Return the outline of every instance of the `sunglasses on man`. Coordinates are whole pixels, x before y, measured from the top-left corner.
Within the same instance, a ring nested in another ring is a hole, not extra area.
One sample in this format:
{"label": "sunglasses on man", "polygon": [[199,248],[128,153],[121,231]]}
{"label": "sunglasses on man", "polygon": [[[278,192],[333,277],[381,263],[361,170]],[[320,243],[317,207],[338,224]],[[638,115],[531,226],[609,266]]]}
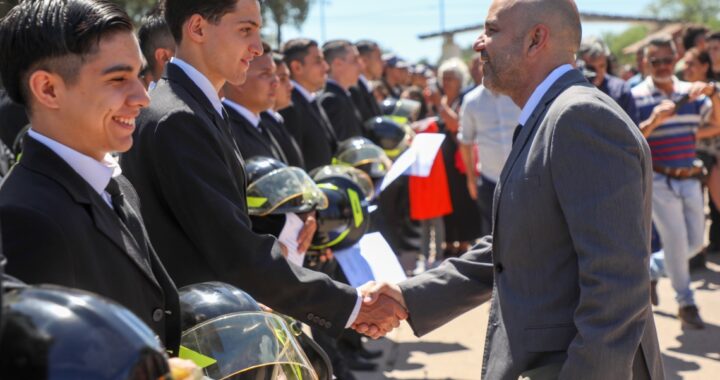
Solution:
{"label": "sunglasses on man", "polygon": [[674,62],[674,58],[672,57],[663,57],[661,58],[650,58],[649,60],[650,64],[654,67],[659,67],[663,65],[670,65]]}

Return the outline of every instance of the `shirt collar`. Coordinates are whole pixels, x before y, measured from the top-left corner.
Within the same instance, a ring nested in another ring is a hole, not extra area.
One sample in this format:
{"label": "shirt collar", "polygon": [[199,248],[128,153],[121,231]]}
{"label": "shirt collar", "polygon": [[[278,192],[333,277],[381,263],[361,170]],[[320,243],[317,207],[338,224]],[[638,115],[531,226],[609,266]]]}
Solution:
{"label": "shirt collar", "polygon": [[316,98],[316,97],[315,93],[310,92],[301,85],[293,80],[291,80],[292,84],[293,84],[294,88],[298,90],[308,102],[313,102]]}
{"label": "shirt collar", "polygon": [[346,95],[351,96],[350,92],[342,86],[336,81],[332,79],[328,79],[327,82],[333,84],[343,90]]}
{"label": "shirt collar", "polygon": [[260,116],[256,115],[245,107],[233,101],[223,97],[222,103],[227,106],[230,107],[239,113],[246,119],[257,129],[260,123]]}
{"label": "shirt collar", "polygon": [[570,64],[564,64],[553,70],[534,91],[523,108],[522,109],[519,119],[519,124],[524,126],[539,103],[550,88],[561,76],[573,69]]}
{"label": "shirt collar", "polygon": [[210,101],[213,107],[222,118],[223,113],[222,110],[222,104],[219,96],[212,84],[206,76],[188,63],[177,57],[172,57],[170,62],[182,69],[199,88]]}
{"label": "shirt collar", "polygon": [[282,115],[274,110],[275,109],[269,109],[265,111],[265,112],[278,122],[280,123],[284,123],[284,119]]}
{"label": "shirt collar", "polygon": [[98,161],[71,148],[58,142],[35,131],[32,128],[28,130],[28,135],[50,149],[59,156],[90,185],[98,194],[102,195],[111,179],[119,176],[122,172],[117,160],[110,153],[106,154],[102,161]]}
{"label": "shirt collar", "polygon": [[369,82],[365,76],[361,74],[359,77],[359,80],[368,92],[372,91],[371,90],[370,82]]}
{"label": "shirt collar", "polygon": [[[647,87],[650,93],[659,93],[666,96],[668,94],[666,94],[655,86],[655,84],[651,76],[649,74],[644,80],[645,84]],[[673,75],[672,77],[673,87],[673,93],[676,91],[677,85],[679,81],[677,77]]]}

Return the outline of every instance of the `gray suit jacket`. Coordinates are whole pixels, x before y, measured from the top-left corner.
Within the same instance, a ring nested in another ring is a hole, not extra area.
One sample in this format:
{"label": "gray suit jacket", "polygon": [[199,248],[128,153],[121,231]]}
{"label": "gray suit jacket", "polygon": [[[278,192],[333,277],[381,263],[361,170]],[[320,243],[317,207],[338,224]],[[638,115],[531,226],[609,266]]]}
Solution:
{"label": "gray suit jacket", "polygon": [[524,371],[557,362],[563,363],[560,379],[663,379],[661,360],[649,298],[648,264],[651,216],[651,163],[648,145],[636,126],[614,101],[587,82],[578,71],[573,70],[560,78],[547,92],[520,133],[503,170],[495,192],[493,236],[484,238],[479,248],[401,284],[411,317],[410,323],[417,335],[423,335],[488,299],[492,299],[484,356],[483,379],[516,379]]}

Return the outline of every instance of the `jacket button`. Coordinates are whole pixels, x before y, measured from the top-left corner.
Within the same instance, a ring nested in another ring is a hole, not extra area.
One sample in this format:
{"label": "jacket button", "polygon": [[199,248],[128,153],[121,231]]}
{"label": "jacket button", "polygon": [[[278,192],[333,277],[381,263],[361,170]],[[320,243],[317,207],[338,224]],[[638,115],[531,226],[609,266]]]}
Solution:
{"label": "jacket button", "polygon": [[314,314],[313,313],[309,313],[307,316],[307,317],[309,320],[313,320],[314,316]]}
{"label": "jacket button", "polygon": [[322,320],[318,317],[316,315],[313,319],[313,320],[316,324],[320,324],[320,320]]}
{"label": "jacket button", "polygon": [[495,265],[495,269],[497,273],[502,273],[504,269],[502,263],[496,263]]}
{"label": "jacket button", "polygon": [[153,321],[158,322],[162,321],[163,318],[165,313],[162,309],[159,308],[154,310],[152,315]]}
{"label": "jacket button", "polygon": [[329,329],[332,327],[332,323],[330,322],[326,322],[325,327]]}

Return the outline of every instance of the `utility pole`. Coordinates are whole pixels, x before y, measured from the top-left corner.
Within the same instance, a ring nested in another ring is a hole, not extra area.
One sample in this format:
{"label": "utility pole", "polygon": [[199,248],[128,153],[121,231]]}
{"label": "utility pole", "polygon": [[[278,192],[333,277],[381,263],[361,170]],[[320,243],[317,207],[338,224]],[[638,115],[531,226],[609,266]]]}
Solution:
{"label": "utility pole", "polygon": [[445,1],[443,0],[439,0],[439,4],[440,30],[441,32],[445,32]]}
{"label": "utility pole", "polygon": [[321,29],[321,43],[327,42],[326,41],[326,27],[325,8],[326,0],[319,0],[320,6]]}

